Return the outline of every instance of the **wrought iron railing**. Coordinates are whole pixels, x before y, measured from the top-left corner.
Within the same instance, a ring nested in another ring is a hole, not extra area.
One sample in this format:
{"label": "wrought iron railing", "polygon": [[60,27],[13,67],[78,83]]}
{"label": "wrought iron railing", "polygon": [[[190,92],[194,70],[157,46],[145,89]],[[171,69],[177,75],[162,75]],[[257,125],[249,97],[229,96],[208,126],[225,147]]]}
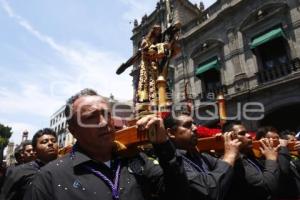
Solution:
{"label": "wrought iron railing", "polygon": [[298,58],[296,58],[286,64],[283,64],[275,66],[269,69],[259,70],[256,74],[257,79],[259,84],[269,82],[286,76],[295,72],[300,71],[300,59]]}
{"label": "wrought iron railing", "polygon": [[214,87],[216,88],[210,89],[208,90],[199,94],[199,98],[201,102],[208,101],[216,101],[217,96],[221,93],[223,94],[227,94],[228,93],[227,88],[227,86],[226,85],[223,85],[219,86]]}

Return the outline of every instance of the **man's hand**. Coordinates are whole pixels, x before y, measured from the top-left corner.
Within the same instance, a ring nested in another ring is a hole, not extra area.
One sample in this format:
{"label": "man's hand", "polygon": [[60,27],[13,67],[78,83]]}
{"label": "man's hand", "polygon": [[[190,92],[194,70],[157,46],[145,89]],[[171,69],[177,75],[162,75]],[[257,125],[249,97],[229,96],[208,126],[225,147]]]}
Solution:
{"label": "man's hand", "polygon": [[294,148],[296,152],[297,150],[300,154],[300,141],[295,141],[295,143]]}
{"label": "man's hand", "polygon": [[268,160],[272,160],[276,161],[278,157],[278,150],[280,146],[280,143],[278,146],[274,147],[273,146],[273,141],[266,138],[260,140],[261,145],[260,149],[262,153],[265,157]]}
{"label": "man's hand", "polygon": [[226,132],[224,135],[224,155],[223,160],[232,166],[233,166],[235,161],[238,157],[239,153],[239,148],[241,144],[241,142],[236,138],[235,140],[233,137],[233,132]]}
{"label": "man's hand", "polygon": [[167,141],[168,139],[167,133],[164,127],[163,121],[162,118],[152,115],[148,115],[150,116],[146,116],[137,121],[137,125],[139,130],[148,132],[148,139],[149,139],[151,143],[163,143]]}

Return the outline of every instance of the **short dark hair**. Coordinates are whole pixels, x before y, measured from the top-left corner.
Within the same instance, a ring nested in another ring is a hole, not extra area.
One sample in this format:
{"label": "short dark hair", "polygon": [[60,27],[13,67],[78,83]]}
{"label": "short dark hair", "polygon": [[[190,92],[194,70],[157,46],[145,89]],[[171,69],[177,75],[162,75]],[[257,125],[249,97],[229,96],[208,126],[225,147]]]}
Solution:
{"label": "short dark hair", "polygon": [[30,140],[26,140],[22,142],[21,145],[21,149],[24,150],[27,145],[32,145],[32,141]]}
{"label": "short dark hair", "polygon": [[64,112],[67,119],[67,123],[70,124],[70,121],[71,123],[73,113],[72,112],[72,104],[79,98],[83,96],[98,96],[98,93],[95,91],[91,89],[87,88],[85,89],[84,89],[74,95],[67,100]]}
{"label": "short dark hair", "polygon": [[285,130],[284,130],[280,132],[280,136],[282,139],[286,139],[287,140],[288,139],[288,135],[291,135],[296,136],[296,133],[287,129]]}
{"label": "short dark hair", "polygon": [[233,131],[233,126],[238,125],[243,125],[241,121],[235,120],[228,120],[230,121],[226,121],[224,125],[222,127],[222,133]]}
{"label": "short dark hair", "polygon": [[261,140],[260,139],[265,137],[268,132],[276,132],[280,137],[280,135],[277,129],[271,126],[263,126],[265,127],[261,127],[257,130],[255,139],[257,140]]}
{"label": "short dark hair", "polygon": [[163,121],[165,129],[169,128],[173,130],[177,129],[179,121],[178,123],[178,120],[173,117],[172,114],[169,114],[166,118],[165,117]]}
{"label": "short dark hair", "polygon": [[37,144],[37,142],[38,138],[39,138],[44,135],[51,135],[55,137],[57,140],[57,135],[55,131],[50,128],[43,128],[45,129],[41,129],[37,131],[33,137],[32,141],[32,145],[34,149],[36,148]]}
{"label": "short dark hair", "polygon": [[17,159],[21,158],[22,154],[21,156],[23,149],[22,150],[23,146],[21,145],[19,145],[15,148],[14,153],[14,157]]}
{"label": "short dark hair", "polygon": [[179,113],[178,112],[177,117],[173,117],[172,113],[171,113],[163,120],[164,126],[166,129],[169,128],[173,130],[176,130],[180,122],[181,121],[177,118],[180,116],[190,116],[189,113],[183,111]]}

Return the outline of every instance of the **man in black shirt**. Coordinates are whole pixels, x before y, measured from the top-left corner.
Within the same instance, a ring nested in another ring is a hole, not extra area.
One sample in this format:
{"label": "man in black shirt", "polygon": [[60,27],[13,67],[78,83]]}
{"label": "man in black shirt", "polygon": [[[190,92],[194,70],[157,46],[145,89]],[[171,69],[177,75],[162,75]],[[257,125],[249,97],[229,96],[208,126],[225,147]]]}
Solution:
{"label": "man in black shirt", "polygon": [[196,148],[197,141],[197,137],[195,133],[196,127],[193,123],[193,118],[183,113],[176,117],[170,116],[164,120],[165,126],[167,128],[170,138],[177,148],[179,153],[182,155],[184,161],[184,165],[189,181],[189,199],[210,199],[219,200],[223,198],[230,186],[233,175],[233,167],[236,159],[238,158],[240,141],[232,138],[232,133],[226,133],[224,137],[225,152],[222,159],[218,159],[206,153],[199,153]]}
{"label": "man in black shirt", "polygon": [[1,192],[0,199],[3,200],[19,200],[23,199],[24,194],[27,189],[31,183],[33,179],[35,174],[40,170],[40,168],[52,160],[56,159],[58,154],[58,150],[57,139],[56,133],[52,130],[48,128],[40,130],[33,136],[32,145],[33,149],[36,153],[36,160],[20,165],[14,168],[8,172]]}
{"label": "man in black shirt", "polygon": [[93,90],[85,89],[71,98],[68,102],[65,113],[68,118],[69,130],[77,140],[77,142],[71,153],[62,158],[55,161],[44,167],[36,177],[31,188],[25,195],[25,200],[55,200],[59,199],[68,200],[82,199],[97,200],[125,199],[138,200],[157,198],[170,199],[185,199],[185,188],[187,184],[186,177],[180,159],[175,156],[175,150],[169,142],[161,119],[154,116],[147,116],[141,119],[137,123],[138,127],[145,130],[154,129],[156,137],[149,139],[154,143],[154,147],[159,158],[159,165],[142,153],[132,158],[128,158],[120,157],[113,151],[115,143],[113,141],[114,129],[111,116],[107,102]]}
{"label": "man in black shirt", "polygon": [[23,162],[26,163],[30,162],[34,160],[35,160],[35,153],[33,149],[32,142],[33,141],[27,140],[23,142],[22,145],[22,146]]}
{"label": "man in black shirt", "polygon": [[229,121],[225,123],[222,130],[223,132],[232,131],[236,134],[238,138],[242,143],[240,151],[241,152],[240,157],[236,162],[234,169],[234,176],[232,184],[230,189],[225,199],[230,200],[238,200],[242,199],[249,200],[263,200],[272,199],[275,195],[278,188],[279,174],[279,169],[277,161],[278,154],[278,150],[279,146],[275,147],[272,147],[271,142],[267,139],[262,141],[260,150],[265,159],[264,163],[259,162],[254,156],[252,149],[252,139],[250,135],[247,131],[245,127],[241,122],[237,121]]}
{"label": "man in black shirt", "polygon": [[[297,167],[298,159],[291,159],[296,157],[291,155],[287,147],[288,143],[287,136],[288,135],[280,134],[277,129],[271,126],[267,126],[263,127],[260,127],[257,132],[256,136],[256,140],[259,140],[263,138],[268,138],[274,140],[280,141],[280,147],[278,155],[278,162],[280,171],[280,175],[279,184],[277,195],[277,199],[287,199],[292,200],[300,198],[300,176]],[[296,141],[296,138],[291,136],[288,140],[292,142],[296,142],[295,148],[297,148],[297,143],[300,144],[300,143]]]}
{"label": "man in black shirt", "polygon": [[20,145],[15,148],[15,152],[14,155],[16,162],[15,164],[9,166],[6,170],[5,177],[7,177],[7,175],[11,173],[11,169],[12,171],[15,167],[25,163],[31,162],[31,161],[35,160],[35,152],[33,151],[32,142],[29,140],[23,141]]}
{"label": "man in black shirt", "polygon": [[23,154],[22,145],[20,145],[16,147],[14,151],[14,155],[16,162],[14,166],[17,166],[24,163],[23,156]]}

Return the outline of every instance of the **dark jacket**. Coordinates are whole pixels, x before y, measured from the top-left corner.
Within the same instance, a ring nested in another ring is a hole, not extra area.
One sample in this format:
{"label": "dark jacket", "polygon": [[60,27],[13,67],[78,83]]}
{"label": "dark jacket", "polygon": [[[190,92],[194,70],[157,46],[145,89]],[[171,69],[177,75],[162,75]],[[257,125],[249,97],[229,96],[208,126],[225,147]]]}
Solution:
{"label": "dark jacket", "polygon": [[280,171],[280,177],[278,195],[278,199],[299,199],[300,197],[300,175],[298,170],[300,169],[299,166],[299,159],[292,159],[288,149],[285,147],[281,147],[279,153],[278,160]]}
{"label": "dark jacket", "polygon": [[44,164],[37,160],[31,162],[16,166],[17,167],[12,168],[7,171],[3,186],[1,191],[0,198],[2,200],[19,200],[23,199],[24,194],[26,190],[27,190],[33,179],[35,174],[37,173]]}
{"label": "dark jacket", "polygon": [[189,183],[189,188],[190,190],[189,195],[189,199],[214,200],[219,200],[223,199],[230,186],[232,180],[233,174],[233,168],[229,164],[225,162],[220,159],[213,157],[211,155],[204,153],[200,154],[198,153],[191,155],[182,150],[179,150],[180,154],[183,156],[184,164]]}
{"label": "dark jacket", "polygon": [[159,165],[156,160],[150,159],[145,154],[141,153],[135,157],[131,158],[114,158],[111,162],[111,167],[106,166],[105,164],[94,161],[81,150],[79,149],[72,154],[68,154],[62,158],[50,163],[42,169],[33,182],[32,186],[25,196],[24,200],[75,200],[79,199],[100,200],[109,200],[113,199],[112,190],[105,180],[96,175],[86,168],[87,165],[106,176],[112,182],[115,180],[118,163],[120,163],[120,172],[118,188],[120,199],[140,200],[147,199],[185,199],[185,188],[187,184],[186,176],[183,168],[181,159],[175,155],[175,148],[168,142],[157,146],[155,148],[159,158]]}
{"label": "dark jacket", "polygon": [[241,200],[239,199],[248,200],[265,200],[273,198],[276,194],[278,189],[279,175],[279,169],[277,161],[269,160],[265,160],[264,164],[252,157],[248,157],[244,155],[240,155],[242,156],[236,161],[234,168],[234,177],[232,182],[231,187],[225,199],[228,200]]}

